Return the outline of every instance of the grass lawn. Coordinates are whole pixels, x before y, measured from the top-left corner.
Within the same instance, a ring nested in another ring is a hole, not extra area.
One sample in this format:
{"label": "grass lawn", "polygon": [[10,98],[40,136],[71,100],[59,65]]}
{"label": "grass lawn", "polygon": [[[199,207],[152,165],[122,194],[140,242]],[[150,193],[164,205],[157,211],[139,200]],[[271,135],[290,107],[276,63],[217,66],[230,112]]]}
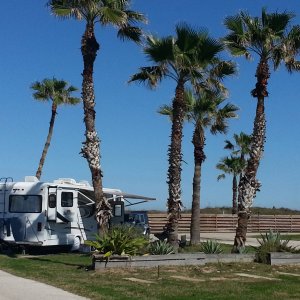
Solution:
{"label": "grass lawn", "polygon": [[[254,263],[248,264],[213,264],[202,266],[165,267],[156,268],[124,269],[97,271],[86,271],[86,267],[92,262],[90,256],[79,254],[55,254],[31,257],[11,257],[4,255],[0,255],[0,269],[4,270],[19,276],[33,279],[50,284],[92,299],[181,299],[228,299],[232,300],[263,299],[300,299],[300,266],[271,266]],[[249,275],[260,275],[268,278],[259,278],[249,277]],[[144,282],[129,281],[141,278]],[[287,275],[282,273],[291,273],[294,275]],[[243,277],[237,273],[244,273]]]}

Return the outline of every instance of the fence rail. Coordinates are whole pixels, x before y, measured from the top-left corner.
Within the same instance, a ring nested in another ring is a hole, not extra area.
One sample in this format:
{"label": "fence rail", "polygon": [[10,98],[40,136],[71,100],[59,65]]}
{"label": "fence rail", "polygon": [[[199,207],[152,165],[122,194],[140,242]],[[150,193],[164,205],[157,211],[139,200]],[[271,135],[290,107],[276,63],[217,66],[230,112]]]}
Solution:
{"label": "fence rail", "polygon": [[[300,232],[300,215],[252,215],[249,221],[248,228],[248,232],[265,232],[270,229],[282,232]],[[234,232],[237,224],[237,216],[229,214],[202,214],[200,217],[200,231],[205,232]],[[163,231],[163,228],[167,221],[167,214],[159,213],[152,213],[148,215],[152,233],[158,233]],[[182,214],[181,218],[179,221],[179,233],[189,232],[191,219],[191,214]]]}

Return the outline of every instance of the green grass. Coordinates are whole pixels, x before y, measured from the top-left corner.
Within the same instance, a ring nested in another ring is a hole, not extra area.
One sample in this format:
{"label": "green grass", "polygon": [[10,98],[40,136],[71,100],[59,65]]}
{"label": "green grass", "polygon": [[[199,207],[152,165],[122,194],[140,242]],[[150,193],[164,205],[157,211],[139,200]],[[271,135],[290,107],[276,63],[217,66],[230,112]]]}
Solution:
{"label": "green grass", "polygon": [[[212,264],[204,266],[160,267],[158,273],[158,268],[121,269],[98,271],[86,271],[86,267],[90,265],[91,259],[88,255],[74,254],[56,254],[24,258],[20,257],[10,257],[0,254],[0,269],[7,271],[16,275],[33,279],[59,287],[74,293],[94,299],[173,299],[203,299],[208,300],[213,299],[226,300],[224,299],[236,300],[241,299],[246,300],[254,299],[258,300],[272,298],[272,300],[287,299],[300,299],[300,277],[281,275],[277,271],[296,273],[300,275],[300,266],[276,267],[254,263],[248,264]],[[239,277],[235,273],[245,273],[277,278],[281,280],[276,281]],[[154,282],[150,284],[133,282],[124,279],[130,277],[143,279]],[[171,277],[178,275],[203,281],[197,282],[184,280]]]}

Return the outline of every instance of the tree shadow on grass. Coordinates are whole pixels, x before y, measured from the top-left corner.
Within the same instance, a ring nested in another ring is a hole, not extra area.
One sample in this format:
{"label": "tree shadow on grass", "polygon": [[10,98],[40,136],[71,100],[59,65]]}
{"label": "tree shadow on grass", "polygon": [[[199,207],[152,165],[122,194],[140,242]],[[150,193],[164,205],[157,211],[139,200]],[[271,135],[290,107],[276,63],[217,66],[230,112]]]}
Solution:
{"label": "tree shadow on grass", "polygon": [[[58,260],[54,258],[53,259],[40,257],[29,257],[27,258],[34,261],[47,262],[57,264],[61,264],[66,266],[70,266],[77,267],[77,269],[91,270],[90,269],[92,268],[92,264],[90,265],[80,264],[76,263],[72,263]],[[87,254],[86,256],[88,256]]]}

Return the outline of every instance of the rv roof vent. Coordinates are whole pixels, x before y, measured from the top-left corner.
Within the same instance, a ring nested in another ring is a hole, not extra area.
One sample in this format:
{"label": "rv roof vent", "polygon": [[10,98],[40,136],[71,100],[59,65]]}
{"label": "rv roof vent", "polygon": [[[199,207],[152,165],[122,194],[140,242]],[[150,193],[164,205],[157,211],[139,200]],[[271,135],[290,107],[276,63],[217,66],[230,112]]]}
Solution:
{"label": "rv roof vent", "polygon": [[35,176],[25,176],[25,182],[38,182],[39,181],[37,177]]}
{"label": "rv roof vent", "polygon": [[54,183],[67,184],[71,184],[75,185],[76,184],[76,180],[71,178],[60,178],[56,180],[54,180]]}
{"label": "rv roof vent", "polygon": [[90,187],[91,186],[89,182],[85,180],[82,180],[77,184],[81,184],[79,185]]}

